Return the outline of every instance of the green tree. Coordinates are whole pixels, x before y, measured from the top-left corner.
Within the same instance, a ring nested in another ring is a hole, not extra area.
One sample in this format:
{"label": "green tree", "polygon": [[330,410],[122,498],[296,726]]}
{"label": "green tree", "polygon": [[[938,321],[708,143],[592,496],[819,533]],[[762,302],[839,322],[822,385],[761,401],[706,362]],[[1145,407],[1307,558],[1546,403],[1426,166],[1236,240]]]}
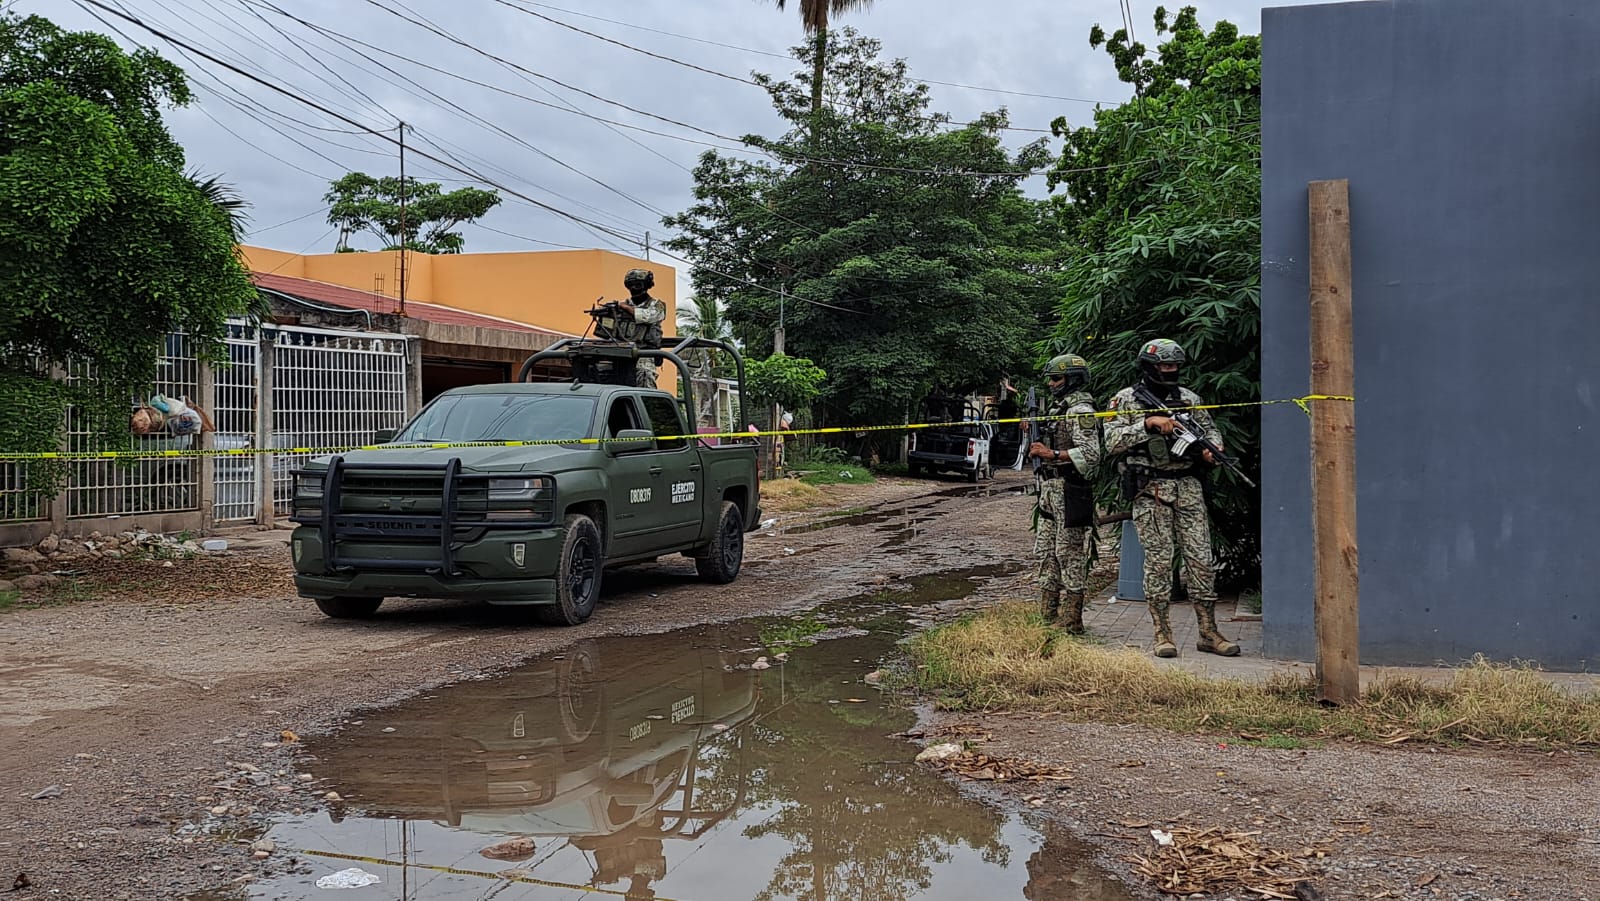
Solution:
{"label": "green tree", "polygon": [[[816,410],[826,422],[897,423],[936,382],[958,391],[988,384],[1026,365],[1055,288],[1032,254],[1056,251],[1042,236],[1040,211],[1020,194],[1017,183],[1050,159],[1041,142],[1010,158],[997,137],[1007,118],[1001,113],[985,115],[975,124],[951,131],[946,117],[927,114],[927,86],[909,81],[904,61],[878,62],[879,43],[842,29],[827,61],[829,85],[850,103],[813,114],[799,81],[757,75],[791,130],[777,139],[750,135],[744,141],[768,153],[770,162],[755,162],[707,152],[695,171],[695,204],[666,222],[681,233],[669,243],[693,263],[693,278],[700,294],[721,303],[735,332],[755,356],[770,350],[772,328],[783,323],[788,353],[813,360],[829,374]],[[815,51],[802,47],[795,52],[808,69]],[[812,141],[805,126],[813,120],[821,126]]]}
{"label": "green tree", "polygon": [[747,362],[746,387],[754,401],[761,404],[776,404],[788,410],[798,410],[809,406],[821,391],[827,377],[826,372],[809,359],[798,358],[779,353],[762,360]]}
{"label": "green tree", "polygon": [[[873,0],[802,0],[798,3],[800,15],[806,34],[813,38],[812,76],[810,84],[812,113],[817,113],[822,109],[825,78],[825,65],[828,47],[828,27],[830,18],[858,9],[864,9],[871,6]],[[776,0],[777,9],[783,11],[788,4],[788,0]]]}
{"label": "green tree", "polygon": [[[1105,393],[1133,382],[1137,347],[1152,337],[1179,340],[1190,356],[1186,379],[1208,402],[1247,402],[1259,399],[1260,215],[1260,45],[1258,36],[1243,36],[1225,20],[1208,32],[1199,25],[1195,7],[1184,7],[1173,20],[1159,6],[1154,15],[1156,34],[1163,39],[1153,57],[1121,28],[1108,38],[1098,25],[1090,33],[1090,46],[1106,48],[1122,80],[1135,86],[1134,100],[1095,112],[1093,127],[1072,128],[1061,118],[1052,126],[1065,140],[1064,151],[1047,180],[1071,201],[1056,200],[1067,234],[1058,326],[1040,349],[1042,357],[1069,350],[1088,357],[1098,386]],[[1259,579],[1259,493],[1223,475],[1213,509],[1223,577],[1237,585]],[[1259,418],[1254,408],[1217,411],[1228,445],[1252,474],[1259,472]]]}
{"label": "green tree", "polygon": [[[192,98],[181,69],[149,50],[125,51],[104,35],[66,32],[43,17],[0,13],[0,411],[0,445],[7,450],[53,450],[57,446],[67,402],[84,404],[103,433],[125,423],[129,398],[146,390],[168,334],[183,330],[206,359],[218,356],[228,317],[245,311],[257,294],[237,253],[232,215],[182,170],[185,155],[161,122],[162,107],[188,104]],[[85,359],[94,365],[95,398],[74,393],[48,374]]]}
{"label": "green tree", "polygon": [[439,184],[419,182],[415,178],[382,177],[376,178],[360,172],[353,172],[333,182],[324,199],[330,206],[328,223],[341,229],[336,251],[350,251],[349,236],[364,231],[376,237],[386,250],[406,249],[430,253],[460,253],[465,245],[462,235],[453,229],[460,225],[475,222],[503,200],[495,191],[466,187],[445,193]]}

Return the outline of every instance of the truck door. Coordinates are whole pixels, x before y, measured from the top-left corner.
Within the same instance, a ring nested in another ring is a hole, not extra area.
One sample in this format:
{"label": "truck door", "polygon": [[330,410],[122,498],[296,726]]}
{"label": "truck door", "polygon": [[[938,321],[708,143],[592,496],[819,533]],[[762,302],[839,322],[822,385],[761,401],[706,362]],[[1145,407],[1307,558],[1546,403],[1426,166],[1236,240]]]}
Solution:
{"label": "truck door", "polygon": [[[652,532],[663,525],[656,499],[659,479],[652,475],[655,454],[646,450],[615,455],[611,458],[608,467],[612,489],[612,538],[607,556],[617,557],[626,556],[652,543]],[[646,428],[633,394],[614,397],[608,412],[603,438],[612,438],[623,430]]]}
{"label": "truck door", "polygon": [[647,394],[640,397],[652,430],[657,437],[656,451],[642,456],[649,457],[665,528],[660,541],[651,542],[656,546],[694,543],[700,536],[705,475],[698,450],[688,438],[677,406],[673,399],[663,394]]}

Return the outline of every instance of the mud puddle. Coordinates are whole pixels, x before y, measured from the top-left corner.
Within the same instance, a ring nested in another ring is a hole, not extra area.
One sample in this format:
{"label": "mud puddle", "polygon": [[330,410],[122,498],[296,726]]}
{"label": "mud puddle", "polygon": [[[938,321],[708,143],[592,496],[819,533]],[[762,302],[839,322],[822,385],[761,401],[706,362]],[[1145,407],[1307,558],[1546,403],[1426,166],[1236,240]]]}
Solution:
{"label": "mud puddle", "polygon": [[1076,898],[1104,901],[1134,897],[1091,864],[1088,850],[1072,838],[984,804],[944,778],[911,762],[918,746],[898,736],[915,725],[915,714],[864,681],[908,631],[907,616],[927,604],[970,596],[978,580],[1007,571],[998,565],[918,577],[794,616],[770,617],[650,636],[591,639],[498,677],[443,687],[406,704],[353,716],[335,736],[308,744],[305,767],[342,798],[326,813],[281,821],[271,831],[276,860],[296,863],[265,881],[205,899],[306,899],[331,897],[326,880],[353,868],[380,881],[339,897],[413,899],[555,899],[581,896],[708,901],[744,899]]}

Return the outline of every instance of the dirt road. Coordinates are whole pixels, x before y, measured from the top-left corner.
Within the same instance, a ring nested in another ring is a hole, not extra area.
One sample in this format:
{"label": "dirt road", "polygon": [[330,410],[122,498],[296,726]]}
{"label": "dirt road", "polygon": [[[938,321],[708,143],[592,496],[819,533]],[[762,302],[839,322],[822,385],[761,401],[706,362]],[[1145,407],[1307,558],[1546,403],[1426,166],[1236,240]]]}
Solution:
{"label": "dirt road", "polygon": [[[272,817],[321,808],[327,791],[297,756],[299,738],[339,728],[352,710],[414,697],[436,686],[478,678],[587,637],[658,632],[680,626],[799,609],[932,572],[1028,560],[1031,541],[1018,475],[1004,473],[992,488],[907,479],[829,489],[843,516],[795,515],[750,537],[746,569],[734,585],[712,588],[694,580],[692,563],[677,559],[607,574],[602,605],[590,623],[570,630],[527,626],[513,612],[455,603],[390,601],[373,623],[329,621],[293,593],[281,534],[257,534],[248,549],[186,560],[120,561],[48,606],[0,613],[0,876],[30,884],[18,897],[167,898],[241,885],[280,861],[249,846]],[[1585,898],[1600,884],[1600,836],[1595,817],[1596,771],[1592,757],[1334,748],[1298,752],[1218,746],[1226,740],[1036,720],[935,716],[927,732],[966,722],[997,753],[1051,760],[1078,771],[1070,788],[1044,800],[1002,790],[1000,802],[1049,813],[1095,843],[1102,863],[1143,887],[1124,859],[1148,842],[1148,830],[1125,823],[1218,825],[1256,830],[1281,847],[1321,841],[1331,850],[1321,887],[1327,898]],[[1026,574],[993,580],[977,597],[949,604],[945,612],[1026,593]]]}

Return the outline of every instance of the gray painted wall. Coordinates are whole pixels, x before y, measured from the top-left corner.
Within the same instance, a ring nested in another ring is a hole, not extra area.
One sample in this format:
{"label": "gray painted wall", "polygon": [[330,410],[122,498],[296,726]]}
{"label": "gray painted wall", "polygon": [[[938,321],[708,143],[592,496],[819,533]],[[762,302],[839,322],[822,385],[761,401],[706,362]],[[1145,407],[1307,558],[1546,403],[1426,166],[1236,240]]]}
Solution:
{"label": "gray painted wall", "polygon": [[[1268,398],[1308,392],[1307,181],[1347,177],[1351,195],[1362,661],[1390,665],[1459,661],[1477,652],[1565,669],[1592,668],[1600,657],[1600,447],[1600,221],[1600,4],[1592,0],[1392,0],[1263,10],[1263,391]],[[1291,406],[1263,411],[1263,536],[1266,651],[1270,657],[1314,658],[1308,422]]]}

